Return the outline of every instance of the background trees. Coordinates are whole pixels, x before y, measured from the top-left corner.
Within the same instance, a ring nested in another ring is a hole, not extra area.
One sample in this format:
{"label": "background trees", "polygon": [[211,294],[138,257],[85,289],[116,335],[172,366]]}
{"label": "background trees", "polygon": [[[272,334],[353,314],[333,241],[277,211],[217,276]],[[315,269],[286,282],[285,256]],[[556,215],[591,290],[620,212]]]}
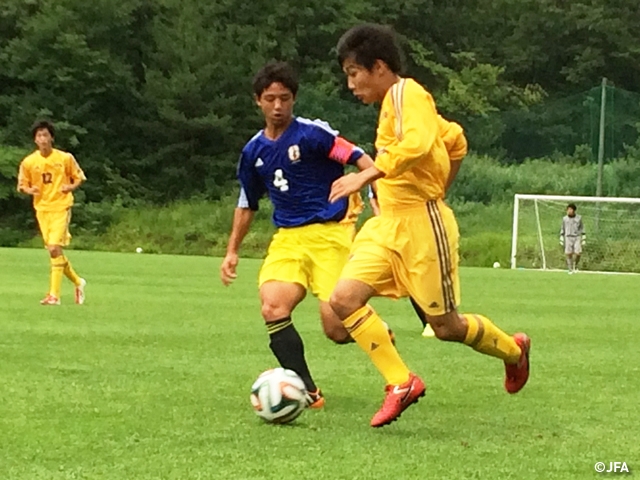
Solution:
{"label": "background trees", "polygon": [[[575,145],[590,141],[584,122],[575,121],[576,109],[590,119],[586,95],[568,103],[555,100],[588,91],[606,75],[618,88],[633,90],[640,84],[640,9],[625,0],[381,0],[374,3],[362,0],[283,0],[279,2],[232,0],[205,2],[189,0],[4,0],[0,8],[0,145],[0,205],[7,216],[18,207],[12,192],[16,164],[31,145],[27,128],[37,116],[54,118],[59,129],[57,143],[77,154],[90,180],[84,190],[87,202],[142,200],[161,203],[197,195],[217,199],[233,181],[237,152],[262,122],[252,102],[250,86],[253,72],[271,58],[290,60],[300,70],[302,83],[298,113],[325,118],[351,138],[366,145],[373,141],[375,110],[357,104],[345,89],[332,49],[343,30],[360,21],[391,23],[403,37],[410,73],[431,88],[442,112],[466,126],[472,148],[507,163],[548,154],[559,149],[572,154]],[[627,105],[625,142],[634,142],[640,104],[632,95],[623,101]]]}

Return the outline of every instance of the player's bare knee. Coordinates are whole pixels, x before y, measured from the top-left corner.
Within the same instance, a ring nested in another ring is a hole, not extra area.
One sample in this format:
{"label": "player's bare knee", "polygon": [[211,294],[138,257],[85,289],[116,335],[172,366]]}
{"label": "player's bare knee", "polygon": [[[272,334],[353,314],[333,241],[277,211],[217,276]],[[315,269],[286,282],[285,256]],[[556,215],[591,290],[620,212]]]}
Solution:
{"label": "player's bare knee", "polygon": [[291,312],[289,308],[276,302],[267,301],[263,301],[261,308],[262,317],[266,322],[270,322],[282,319],[290,316]]}
{"label": "player's bare knee", "polygon": [[52,258],[56,258],[62,255],[63,253],[62,249],[60,246],[56,245],[50,245],[46,247],[51,257]]}
{"label": "player's bare knee", "polygon": [[345,319],[352,313],[359,308],[348,294],[346,291],[339,290],[335,290],[332,294],[330,300],[330,304],[333,311],[337,314],[340,319]]}
{"label": "player's bare knee", "polygon": [[433,316],[429,316],[429,322],[437,338],[443,341],[454,342],[463,342],[466,335],[466,327],[464,323],[464,319],[458,315],[458,313],[454,311],[443,315]]}

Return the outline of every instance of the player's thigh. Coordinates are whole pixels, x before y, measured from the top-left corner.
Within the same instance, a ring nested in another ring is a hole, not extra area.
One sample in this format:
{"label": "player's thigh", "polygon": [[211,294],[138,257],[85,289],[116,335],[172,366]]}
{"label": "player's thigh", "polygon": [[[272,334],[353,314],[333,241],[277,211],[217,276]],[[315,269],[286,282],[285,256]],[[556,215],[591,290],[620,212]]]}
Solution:
{"label": "player's thigh", "polygon": [[573,237],[566,237],[565,242],[565,254],[567,255],[571,255],[575,253],[575,241]]}
{"label": "player's thigh", "polygon": [[43,241],[45,245],[48,245],[50,226],[50,219],[49,212],[36,211],[36,217]]}
{"label": "player's thigh", "polygon": [[349,258],[351,243],[348,230],[342,224],[331,224],[318,231],[316,237],[304,246],[305,260],[305,267],[309,272],[309,287],[314,295],[322,302],[328,302],[341,274],[341,273]]}
{"label": "player's thigh", "polygon": [[297,283],[271,280],[264,283],[260,286],[260,293],[262,316],[267,323],[279,320],[290,316],[297,305],[305,298],[306,292],[306,288]]}
{"label": "player's thigh", "polygon": [[351,280],[363,283],[372,288],[377,296],[385,296],[393,298],[399,298],[406,295],[406,291],[398,284],[394,270],[394,259],[398,255],[380,242],[375,240],[376,233],[367,228],[363,228],[358,234],[352,248],[347,262],[342,271],[338,285],[335,293],[348,294],[349,283],[345,281]]}
{"label": "player's thigh", "polygon": [[42,217],[41,229],[44,241],[47,246],[65,246],[69,245],[71,238],[69,230],[69,226],[71,218],[71,209],[55,212],[39,212],[39,216],[38,220],[40,224],[40,217]]}
{"label": "player's thigh", "polygon": [[580,237],[577,237],[574,244],[574,252],[576,255],[580,255],[582,252],[582,241]]}
{"label": "player's thigh", "polygon": [[295,238],[286,231],[284,235],[279,232],[273,238],[268,249],[268,253],[260,269],[258,281],[260,289],[265,283],[275,281],[284,283],[299,284],[306,290],[309,284],[309,273],[305,263],[305,255],[300,246],[296,243]]}
{"label": "player's thigh", "polygon": [[442,202],[427,204],[428,223],[426,228],[410,228],[408,245],[411,245],[412,254],[402,256],[403,268],[398,270],[403,276],[401,280],[406,286],[411,296],[426,314],[430,316],[439,316],[448,314],[455,311],[459,303],[460,295],[460,288],[458,264],[459,260],[459,236],[457,224],[452,211]]}

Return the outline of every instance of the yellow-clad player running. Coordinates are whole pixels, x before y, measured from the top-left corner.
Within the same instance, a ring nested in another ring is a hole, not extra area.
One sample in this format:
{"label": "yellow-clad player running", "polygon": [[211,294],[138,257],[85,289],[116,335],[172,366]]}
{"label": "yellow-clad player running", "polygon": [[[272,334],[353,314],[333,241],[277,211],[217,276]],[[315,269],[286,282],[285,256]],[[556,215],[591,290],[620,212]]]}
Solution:
{"label": "yellow-clad player running", "polygon": [[367,303],[375,295],[394,297],[411,296],[425,313],[437,337],[442,340],[463,343],[480,352],[503,360],[506,366],[505,388],[510,393],[517,393],[528,381],[530,338],[524,334],[507,335],[484,316],[473,314],[460,315],[457,311],[460,295],[458,272],[458,227],[453,213],[443,200],[451,169],[449,157],[438,128],[438,114],[432,97],[417,81],[401,78],[401,54],[393,31],[383,26],[367,24],[355,27],[343,35],[338,44],[339,61],[347,77],[350,90],[364,103],[381,103],[376,142],[377,154],[375,165],[355,174],[350,174],[335,181],[330,196],[332,201],[343,198],[376,180],[381,215],[368,220],[357,234],[350,256],[329,302],[355,341],[370,357],[387,382],[384,404],[371,420],[372,427],[380,427],[395,421],[405,409],[424,395],[426,387],[422,380],[408,369],[391,342],[381,319]]}
{"label": "yellow-clad player running", "polygon": [[[459,124],[447,120],[438,115],[439,134],[446,148],[450,163],[450,171],[445,190],[446,193],[456,177],[462,162],[468,151],[468,144],[463,129]],[[423,327],[422,337],[431,338],[435,337],[435,333],[428,322],[427,315],[415,301],[412,297],[410,302],[421,322]],[[377,200],[377,196],[370,187],[369,198],[374,215],[380,215],[380,208]]]}
{"label": "yellow-clad player running", "polygon": [[77,274],[64,254],[63,247],[68,246],[71,238],[68,230],[74,198],[72,192],[87,179],[72,154],[53,148],[53,142],[55,134],[54,126],[49,121],[38,121],[31,129],[37,150],[23,159],[20,165],[18,180],[18,191],[33,196],[33,205],[41,233],[46,247],[50,255],[50,291],[40,303],[44,305],[59,305],[61,284],[63,275],[75,284],[75,303],[84,304],[86,281]]}

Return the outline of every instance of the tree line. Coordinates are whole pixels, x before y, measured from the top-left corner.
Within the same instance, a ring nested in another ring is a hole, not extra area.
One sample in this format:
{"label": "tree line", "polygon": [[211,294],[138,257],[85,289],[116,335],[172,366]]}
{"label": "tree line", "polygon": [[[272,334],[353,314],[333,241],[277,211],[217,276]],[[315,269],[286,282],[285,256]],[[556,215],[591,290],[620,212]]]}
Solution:
{"label": "tree line", "polygon": [[[36,117],[49,117],[57,123],[57,144],[75,154],[90,178],[84,190],[85,202],[117,201],[124,203],[142,200],[159,204],[196,195],[218,199],[234,181],[235,164],[240,148],[262,124],[251,96],[251,76],[268,59],[292,61],[300,73],[302,86],[296,111],[305,116],[325,118],[349,138],[370,147],[374,134],[376,109],[359,105],[348,92],[333,50],[340,35],[354,24],[366,21],[392,25],[400,34],[407,56],[407,73],[423,82],[434,94],[442,114],[466,126],[472,149],[479,153],[493,154],[508,163],[526,156],[521,143],[504,136],[525,120],[536,128],[536,115],[549,115],[534,108],[548,101],[588,90],[606,76],[616,87],[632,91],[640,86],[640,8],[627,0],[358,0],[282,0],[278,2],[235,0],[200,1],[190,0],[3,0],[0,6],[0,205],[4,217],[24,207],[13,191],[17,163],[32,146],[28,128]],[[571,138],[577,127],[570,123],[558,135]],[[499,112],[515,112],[507,120]]]}

